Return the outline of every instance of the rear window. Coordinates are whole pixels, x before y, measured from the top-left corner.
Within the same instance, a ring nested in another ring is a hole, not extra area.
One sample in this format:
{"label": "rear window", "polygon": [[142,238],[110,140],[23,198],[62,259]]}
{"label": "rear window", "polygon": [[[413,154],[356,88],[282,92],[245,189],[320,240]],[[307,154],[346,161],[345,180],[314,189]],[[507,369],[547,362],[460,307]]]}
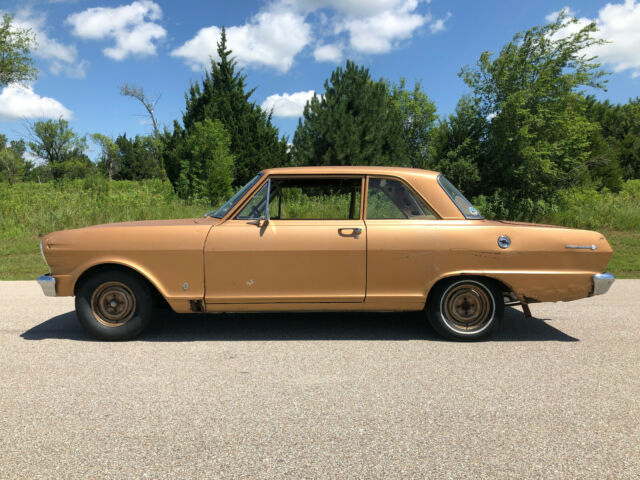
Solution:
{"label": "rear window", "polygon": [[439,175],[437,181],[465,217],[465,218],[470,220],[481,219],[485,219],[476,208],[472,205],[456,187],[443,176]]}

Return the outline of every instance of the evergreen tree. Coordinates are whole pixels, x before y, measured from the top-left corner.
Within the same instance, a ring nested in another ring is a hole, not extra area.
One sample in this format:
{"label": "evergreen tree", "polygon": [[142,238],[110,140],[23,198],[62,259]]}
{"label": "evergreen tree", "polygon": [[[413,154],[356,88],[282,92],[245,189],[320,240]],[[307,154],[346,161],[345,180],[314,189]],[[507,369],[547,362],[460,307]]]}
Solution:
{"label": "evergreen tree", "polygon": [[214,122],[207,119],[202,122],[197,122],[193,124],[185,143],[188,154],[182,159],[177,186],[177,191],[180,196],[192,200],[206,199],[213,205],[218,205],[228,198],[233,192],[231,187],[233,180],[233,156],[229,153],[230,137],[219,119]]}
{"label": "evergreen tree", "polygon": [[221,122],[230,137],[230,150],[235,160],[234,169],[234,185],[238,186],[244,184],[262,169],[289,164],[286,138],[279,138],[277,127],[272,124],[271,115],[249,100],[254,90],[246,90],[246,76],[236,69],[237,64],[226,45],[226,33],[223,27],[217,51],[219,57],[218,61],[211,60],[211,71],[206,72],[203,80],[192,85],[185,96],[186,106],[181,126],[175,121],[172,133],[165,132],[163,136],[164,148],[164,162],[168,177],[175,186],[178,180],[184,155],[191,155],[190,151],[185,145],[187,137],[191,134],[195,124],[208,120]]}
{"label": "evergreen tree", "polygon": [[164,178],[164,172],[160,164],[156,155],[156,146],[154,138],[150,136],[141,136],[137,135],[134,139],[129,139],[126,134],[122,134],[115,141],[117,156],[114,160],[114,166],[118,166],[113,173],[113,179],[118,180],[140,180],[154,178]]}
{"label": "evergreen tree", "polygon": [[375,81],[371,79],[368,69],[357,66],[353,61],[346,61],[346,68],[338,67],[325,82],[325,93],[321,96],[315,95],[305,106],[303,116],[299,121],[293,143],[293,153],[296,163],[302,165],[411,165],[409,146],[404,138],[404,124],[401,112],[389,91],[387,83],[381,80]]}

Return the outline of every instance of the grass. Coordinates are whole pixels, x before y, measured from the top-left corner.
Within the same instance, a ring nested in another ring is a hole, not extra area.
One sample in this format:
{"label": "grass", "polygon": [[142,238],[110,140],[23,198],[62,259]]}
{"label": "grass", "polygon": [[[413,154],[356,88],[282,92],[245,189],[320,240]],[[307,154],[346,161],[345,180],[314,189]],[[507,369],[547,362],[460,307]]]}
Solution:
{"label": "grass", "polygon": [[[0,183],[0,280],[22,280],[33,279],[47,270],[39,251],[39,241],[42,236],[53,231],[111,222],[150,219],[200,217],[210,206],[203,204],[188,204],[177,197],[168,183],[156,180],[139,182],[120,181],[116,182],[90,179],[55,183],[20,183],[11,187],[6,183]],[[618,278],[640,278],[640,181],[630,181],[620,194],[589,192],[572,192],[566,194],[563,207],[555,214],[540,220],[545,223],[561,224],[572,227],[598,230],[605,235],[615,252],[607,269]],[[290,205],[297,210],[305,210],[307,201]],[[339,199],[337,203],[347,212],[347,199]]]}
{"label": "grass", "polygon": [[53,231],[121,221],[199,217],[211,207],[203,204],[191,205],[179,199],[169,184],[158,180],[138,182],[127,181],[109,182],[98,179],[88,179],[54,183],[20,183],[10,186],[6,183],[0,183],[0,280],[14,280],[33,279],[47,270],[39,251],[39,241],[42,236]]}
{"label": "grass", "polygon": [[614,251],[614,253],[606,270],[612,273],[619,279],[629,278],[640,278],[640,232],[605,231],[601,231],[606,237]]}

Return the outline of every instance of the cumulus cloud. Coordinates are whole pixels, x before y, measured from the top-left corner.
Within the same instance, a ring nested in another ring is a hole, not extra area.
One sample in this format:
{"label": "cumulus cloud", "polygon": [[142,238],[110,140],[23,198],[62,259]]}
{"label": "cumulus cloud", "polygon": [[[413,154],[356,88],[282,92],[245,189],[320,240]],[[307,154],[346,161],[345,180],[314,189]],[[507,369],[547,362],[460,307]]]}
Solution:
{"label": "cumulus cloud", "polygon": [[337,63],[341,61],[343,57],[343,52],[342,54],[343,46],[340,44],[335,43],[333,44],[329,44],[321,45],[316,48],[313,53],[315,60],[319,62],[326,62]]}
{"label": "cumulus cloud", "polygon": [[[252,65],[267,66],[283,72],[290,70],[296,57],[309,45],[314,43],[313,57],[320,62],[339,62],[349,52],[379,54],[388,52],[410,38],[419,28],[431,24],[432,34],[442,31],[450,14],[441,19],[433,19],[430,14],[418,12],[418,6],[426,0],[274,0],[264,9],[244,24],[227,28],[227,43],[241,65]],[[210,56],[217,60],[216,45],[220,35],[220,27],[213,25],[198,31],[194,37],[172,51],[173,56],[180,57],[196,71],[208,66]]]}
{"label": "cumulus cloud", "polygon": [[29,9],[21,9],[17,13],[14,19],[14,23],[15,27],[23,29],[30,29],[36,38],[37,46],[33,52],[35,57],[40,58],[49,62],[49,69],[54,75],[65,74],[70,77],[83,78],[86,74],[87,61],[77,59],[77,48],[73,45],[67,45],[49,36],[46,26],[47,20],[45,15],[41,13],[35,14]]}
{"label": "cumulus cloud", "polygon": [[[242,65],[254,64],[271,67],[282,72],[286,72],[291,68],[295,57],[311,40],[311,28],[302,15],[289,11],[273,11],[267,10],[257,14],[248,22],[240,26],[232,26],[226,29],[228,46],[232,51],[238,62]],[[215,25],[202,29],[192,38],[179,47],[172,51],[171,55],[184,58],[187,63],[196,71],[209,65],[209,56],[218,59],[216,43],[220,40],[220,28]]]}
{"label": "cumulus cloud", "polygon": [[13,84],[4,88],[0,94],[0,121],[11,121],[27,119],[46,118],[51,118],[56,119],[60,117],[71,120],[72,112],[55,99],[48,97],[43,97],[35,93],[32,87]]}
{"label": "cumulus cloud", "polygon": [[156,42],[166,37],[166,30],[156,22],[162,18],[162,11],[159,5],[149,0],[140,0],[127,5],[115,7],[94,7],[71,15],[66,19],[66,23],[72,26],[72,34],[84,39],[99,40],[110,39],[115,41],[114,45],[103,49],[104,55],[115,60],[122,60],[131,55],[147,56],[156,54]]}
{"label": "cumulus cloud", "polygon": [[[606,40],[606,44],[591,47],[586,54],[598,56],[600,61],[610,66],[614,72],[631,71],[632,78],[640,77],[640,27],[640,2],[633,0],[625,0],[624,3],[609,3],[598,11],[598,16],[595,20],[598,30],[596,37]],[[562,34],[572,33],[590,23],[593,19],[582,17],[578,19],[578,24],[569,25]],[[556,21],[559,12],[552,12],[546,18],[550,21]],[[568,9],[569,17],[574,13]]]}
{"label": "cumulus cloud", "polygon": [[374,15],[362,18],[349,18],[343,21],[337,28],[337,32],[348,31],[350,38],[350,45],[355,51],[366,53],[387,53],[395,46],[396,42],[410,38],[415,30],[431,20],[431,15],[422,15],[414,12],[418,0],[409,0],[398,9],[383,11]]}
{"label": "cumulus cloud", "polygon": [[290,94],[286,93],[281,94],[275,94],[268,97],[266,99],[261,106],[264,111],[273,111],[273,115],[277,117],[298,117],[302,115],[305,105],[316,93],[312,90],[307,91],[303,91]]}

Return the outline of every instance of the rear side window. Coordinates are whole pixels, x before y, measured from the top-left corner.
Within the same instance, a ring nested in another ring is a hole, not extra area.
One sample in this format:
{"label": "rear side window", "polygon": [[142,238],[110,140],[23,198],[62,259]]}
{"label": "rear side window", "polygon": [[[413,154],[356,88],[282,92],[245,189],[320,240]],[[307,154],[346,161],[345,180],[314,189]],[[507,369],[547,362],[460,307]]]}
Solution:
{"label": "rear side window", "polygon": [[484,218],[479,212],[471,203],[470,201],[466,199],[462,193],[442,175],[438,175],[438,182],[443,189],[465,217],[467,220],[480,220]]}
{"label": "rear side window", "polygon": [[427,219],[432,220],[437,218],[429,209],[426,204],[399,181],[385,178],[370,178],[368,187],[367,204],[367,219]]}

